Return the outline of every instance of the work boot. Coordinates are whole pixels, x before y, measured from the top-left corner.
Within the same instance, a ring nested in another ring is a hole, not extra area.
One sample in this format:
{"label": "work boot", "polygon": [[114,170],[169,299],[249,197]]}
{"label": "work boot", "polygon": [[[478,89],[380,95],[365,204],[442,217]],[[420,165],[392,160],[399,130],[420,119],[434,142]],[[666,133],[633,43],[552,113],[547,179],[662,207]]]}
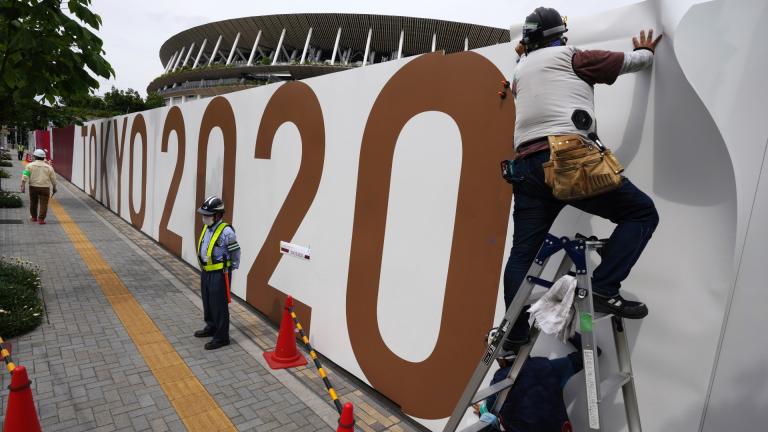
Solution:
{"label": "work boot", "polygon": [[530,326],[529,321],[530,315],[529,311],[529,306],[525,306],[510,330],[502,347],[506,351],[513,351],[517,352],[521,346],[530,342]]}
{"label": "work boot", "polygon": [[203,330],[199,330],[194,332],[194,336],[198,338],[201,338],[213,336],[214,335],[210,332],[204,329]]}
{"label": "work boot", "polygon": [[598,294],[593,294],[593,304],[595,312],[610,314],[620,317],[630,319],[642,319],[648,315],[648,307],[643,303],[624,299],[618,294],[611,297],[605,297]]}
{"label": "work boot", "polygon": [[214,350],[224,346],[226,346],[230,344],[230,340],[226,340],[222,341],[213,340],[205,344],[204,349],[207,350]]}

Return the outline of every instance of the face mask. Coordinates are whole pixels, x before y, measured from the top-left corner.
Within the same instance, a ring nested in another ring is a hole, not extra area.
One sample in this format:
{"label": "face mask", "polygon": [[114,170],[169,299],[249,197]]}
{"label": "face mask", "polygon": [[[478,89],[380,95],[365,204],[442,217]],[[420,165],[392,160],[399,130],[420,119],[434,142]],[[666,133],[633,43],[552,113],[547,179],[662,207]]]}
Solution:
{"label": "face mask", "polygon": [[205,225],[210,227],[213,224],[214,220],[213,216],[202,215],[202,221]]}

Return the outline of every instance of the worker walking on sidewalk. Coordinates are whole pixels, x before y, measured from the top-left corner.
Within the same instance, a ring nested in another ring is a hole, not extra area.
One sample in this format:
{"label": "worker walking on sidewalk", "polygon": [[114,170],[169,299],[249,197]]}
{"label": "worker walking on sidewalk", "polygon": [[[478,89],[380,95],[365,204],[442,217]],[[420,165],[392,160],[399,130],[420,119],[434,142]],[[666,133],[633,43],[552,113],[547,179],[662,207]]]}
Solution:
{"label": "worker walking on sidewalk", "polygon": [[41,149],[36,149],[33,153],[35,160],[27,165],[22,173],[21,187],[20,191],[25,193],[26,183],[29,182],[30,211],[31,221],[41,224],[45,224],[49,198],[57,192],[56,183],[56,177],[53,168],[45,161],[46,157],[45,151]]}
{"label": "worker walking on sidewalk", "polygon": [[213,350],[230,344],[228,304],[231,300],[230,288],[231,284],[232,270],[239,268],[240,256],[240,247],[237,241],[234,229],[228,224],[221,220],[225,211],[223,200],[216,196],[209,196],[197,211],[201,214],[204,226],[197,244],[197,255],[201,270],[201,286],[205,328],[194,333],[195,338],[212,337],[212,340],[205,344],[205,350]]}
{"label": "worker walking on sidewalk", "polygon": [[[637,261],[659,222],[659,216],[652,200],[625,177],[620,175],[623,169],[610,151],[605,148],[597,137],[594,102],[594,84],[612,84],[622,74],[635,72],[651,67],[659,38],[653,39],[653,31],[641,31],[639,38],[633,38],[634,52],[617,52],[594,50],[582,50],[566,45],[567,24],[555,9],[540,7],[527,17],[523,27],[523,39],[517,49],[527,54],[520,59],[511,84],[516,106],[515,141],[516,157],[504,176],[514,187],[514,230],[512,250],[504,273],[505,303],[509,306],[559,212],[568,204],[618,224],[604,249],[601,263],[593,273],[594,310],[636,320],[645,317],[649,311],[644,303],[623,299],[619,293],[620,285]],[[510,334],[507,349],[528,342],[528,312],[521,313]],[[595,176],[598,165],[603,170]]]}

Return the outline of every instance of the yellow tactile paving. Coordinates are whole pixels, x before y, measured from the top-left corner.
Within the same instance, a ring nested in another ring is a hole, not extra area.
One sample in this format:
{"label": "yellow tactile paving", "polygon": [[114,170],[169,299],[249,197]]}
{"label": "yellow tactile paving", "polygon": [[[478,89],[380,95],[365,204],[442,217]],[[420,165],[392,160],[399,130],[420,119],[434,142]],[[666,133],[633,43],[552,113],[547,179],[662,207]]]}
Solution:
{"label": "yellow tactile paving", "polygon": [[84,233],[56,200],[51,200],[49,207],[58,220],[73,245],[81,256],[117,315],[176,411],[188,431],[236,431],[235,427],[168,341]]}

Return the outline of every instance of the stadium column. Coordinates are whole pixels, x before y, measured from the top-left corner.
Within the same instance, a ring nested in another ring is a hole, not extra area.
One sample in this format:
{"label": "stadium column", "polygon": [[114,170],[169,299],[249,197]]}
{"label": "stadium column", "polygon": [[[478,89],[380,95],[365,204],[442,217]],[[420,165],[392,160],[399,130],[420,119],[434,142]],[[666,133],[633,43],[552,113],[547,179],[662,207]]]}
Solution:
{"label": "stadium column", "polygon": [[255,40],[251,51],[249,57],[247,64],[247,66],[251,66],[256,50],[257,52],[258,44],[259,43],[261,36],[262,32],[260,29]]}
{"label": "stadium column", "polygon": [[166,73],[169,72],[172,66],[173,65],[177,55],[178,55],[178,51],[171,56],[171,57],[165,70]]}
{"label": "stadium column", "polygon": [[240,38],[240,32],[238,32],[232,46],[226,62],[226,66],[230,64]]}
{"label": "stadium column", "polygon": [[209,67],[212,63],[217,53],[222,39],[222,35],[219,35],[213,51],[208,61],[208,65]]}
{"label": "stadium column", "polygon": [[366,66],[368,60],[368,56],[370,48],[371,39],[372,33],[372,28],[369,28],[364,55],[363,60],[362,66]]}
{"label": "stadium column", "polygon": [[312,27],[310,27],[307,36],[305,44],[299,64],[303,64],[306,58],[306,54],[309,46],[312,34]]}
{"label": "stadium column", "polygon": [[271,65],[276,65],[279,57],[286,31],[285,27],[282,31],[277,47],[276,46],[274,57],[272,62]]}
{"label": "stadium column", "polygon": [[401,29],[399,44],[398,53],[397,58],[400,59],[402,58],[402,51],[404,39],[404,31],[405,30]]}
{"label": "stadium column", "polygon": [[331,59],[331,65],[334,65],[336,56],[337,54],[340,40],[341,32],[341,27],[339,27],[337,33],[336,39],[335,41]]}
{"label": "stadium column", "polygon": [[183,69],[186,65],[194,49],[195,45],[195,43],[193,42],[190,47],[184,60],[181,65],[181,66]]}
{"label": "stadium column", "polygon": [[195,61],[192,67],[193,69],[196,68],[199,62],[199,61],[203,54],[203,52],[207,42],[207,38],[205,38],[196,57]]}
{"label": "stadium column", "polygon": [[173,67],[172,71],[175,71],[177,68],[181,59],[184,55],[184,54],[186,47],[182,47],[181,51],[178,56]]}

